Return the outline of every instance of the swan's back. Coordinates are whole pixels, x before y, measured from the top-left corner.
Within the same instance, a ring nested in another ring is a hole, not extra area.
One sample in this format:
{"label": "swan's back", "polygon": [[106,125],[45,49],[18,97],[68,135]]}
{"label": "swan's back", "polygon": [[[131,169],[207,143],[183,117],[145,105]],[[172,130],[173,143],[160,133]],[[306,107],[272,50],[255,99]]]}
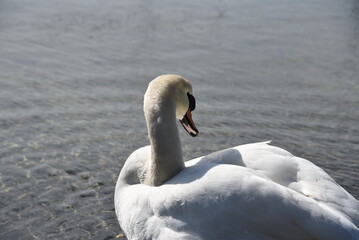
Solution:
{"label": "swan's back", "polygon": [[285,150],[262,143],[239,146],[186,162],[187,167],[164,185],[157,187],[151,187],[139,184],[130,184],[118,183],[116,190],[116,211],[120,223],[129,239],[170,239],[359,239],[358,220],[358,202],[322,170],[306,160],[293,156]]}

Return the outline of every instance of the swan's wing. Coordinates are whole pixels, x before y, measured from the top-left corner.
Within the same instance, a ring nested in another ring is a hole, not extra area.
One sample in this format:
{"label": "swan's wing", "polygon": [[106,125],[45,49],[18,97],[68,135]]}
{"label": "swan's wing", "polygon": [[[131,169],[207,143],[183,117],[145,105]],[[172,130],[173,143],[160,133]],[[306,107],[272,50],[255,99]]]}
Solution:
{"label": "swan's wing", "polygon": [[186,166],[207,163],[232,164],[245,167],[254,170],[257,175],[272,181],[297,192],[305,196],[313,199],[330,207],[334,210],[348,218],[359,227],[359,202],[331,178],[326,172],[309,161],[295,156],[283,149],[268,144],[268,142],[257,143],[242,145],[224,150],[186,162]]}
{"label": "swan's wing", "polygon": [[187,168],[162,186],[156,187],[151,187],[139,184],[124,186],[120,189],[116,189],[116,212],[122,228],[130,239],[279,239],[359,239],[359,234],[358,228],[346,218],[333,211],[328,210],[327,206],[290,189],[266,179],[259,175],[253,170],[238,166],[226,164],[209,164],[197,165]]}
{"label": "swan's wing", "polygon": [[325,171],[306,159],[296,157],[283,149],[263,143],[238,146],[234,148],[239,151],[246,167],[257,171],[279,184],[293,190],[328,206],[334,210],[348,218],[359,227],[359,201],[357,200],[331,178]]}

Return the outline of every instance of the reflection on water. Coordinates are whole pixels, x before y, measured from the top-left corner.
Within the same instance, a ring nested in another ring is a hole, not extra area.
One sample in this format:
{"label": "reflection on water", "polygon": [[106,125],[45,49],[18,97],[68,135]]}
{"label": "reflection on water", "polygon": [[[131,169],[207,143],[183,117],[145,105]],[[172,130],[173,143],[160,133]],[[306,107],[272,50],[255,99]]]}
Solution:
{"label": "reflection on water", "polygon": [[310,159],[329,173],[354,196],[359,197],[358,173],[359,131],[357,127],[359,98],[358,1],[345,2],[335,0],[295,1],[271,0],[267,2],[241,0],[197,1],[193,2],[153,1],[56,1],[0,0],[0,197],[0,239],[110,239],[121,232],[114,214],[113,197],[114,186],[120,169],[128,155],[137,148],[148,144],[142,110],[142,97],[149,81],[161,73],[178,73],[192,81],[198,106],[193,116],[201,133],[195,140],[181,132],[184,155],[188,159],[235,145],[251,142],[269,140],[299,156]]}

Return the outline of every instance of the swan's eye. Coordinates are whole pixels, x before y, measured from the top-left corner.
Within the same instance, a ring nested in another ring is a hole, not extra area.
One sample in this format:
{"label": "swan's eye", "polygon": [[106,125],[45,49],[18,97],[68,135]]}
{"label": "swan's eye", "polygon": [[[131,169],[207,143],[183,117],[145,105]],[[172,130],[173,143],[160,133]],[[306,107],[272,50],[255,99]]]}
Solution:
{"label": "swan's eye", "polygon": [[195,102],[195,98],[189,93],[187,93],[187,94],[189,101],[189,110],[191,111],[195,110],[196,105]]}

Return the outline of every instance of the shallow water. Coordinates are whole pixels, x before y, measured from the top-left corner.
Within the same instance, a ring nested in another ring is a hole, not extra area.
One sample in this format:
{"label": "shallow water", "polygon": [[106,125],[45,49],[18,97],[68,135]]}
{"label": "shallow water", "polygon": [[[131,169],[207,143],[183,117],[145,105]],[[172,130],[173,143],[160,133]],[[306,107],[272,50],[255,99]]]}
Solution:
{"label": "shallow water", "polygon": [[359,197],[358,165],[359,145],[359,2],[355,0],[342,1],[338,0],[291,1],[275,0],[163,1],[37,0],[1,0],[0,6],[0,239],[111,239],[121,232],[114,213],[113,200],[114,185],[121,167],[129,154],[137,148],[148,144],[142,110],[142,98],[148,82],[159,74],[176,72],[192,81],[198,109],[193,114],[200,132],[196,139],[180,130],[185,158],[188,159],[235,145],[273,139],[273,144],[284,148],[299,156],[309,159],[324,169],[355,197]]}

